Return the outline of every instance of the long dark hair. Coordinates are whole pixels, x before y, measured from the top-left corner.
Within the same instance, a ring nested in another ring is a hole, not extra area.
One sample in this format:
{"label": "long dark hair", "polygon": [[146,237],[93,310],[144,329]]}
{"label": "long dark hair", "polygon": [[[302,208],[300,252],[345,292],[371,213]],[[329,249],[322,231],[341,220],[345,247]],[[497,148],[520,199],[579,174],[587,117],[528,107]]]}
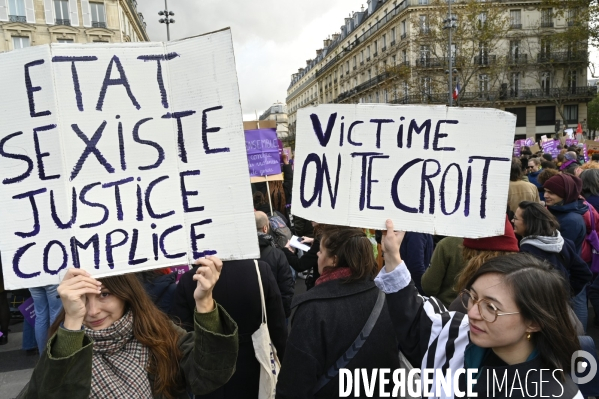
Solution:
{"label": "long dark hair", "polygon": [[322,229],[322,235],[319,243],[326,248],[328,256],[337,256],[337,267],[348,267],[351,271],[351,277],[346,281],[355,281],[374,277],[377,270],[377,265],[374,256],[373,248],[372,244],[365,234],[361,229],[346,227],[332,226]]}
{"label": "long dark hair", "polygon": [[[154,376],[153,393],[171,399],[180,394],[183,383],[180,379],[179,364],[182,354],[178,346],[179,335],[174,325],[165,314],[156,307],[137,278],[134,274],[126,274],[117,276],[107,277],[99,279],[103,285],[111,294],[125,302],[126,310],[131,310],[133,314],[133,334],[138,341],[150,349],[151,356],[147,371]],[[50,328],[50,336],[55,333],[65,318],[64,308]]]}
{"label": "long dark hair", "polygon": [[582,195],[586,198],[599,195],[599,169],[587,169],[582,172],[580,176],[582,183]]}
{"label": "long dark hair", "polygon": [[537,202],[527,201],[522,201],[518,206],[522,211],[523,222],[526,227],[524,236],[548,236],[553,237],[560,226],[558,221],[554,215],[549,212],[546,208]]}
{"label": "long dark hair", "polygon": [[575,351],[580,350],[580,346],[576,332],[570,318],[568,299],[569,297],[565,290],[566,284],[561,274],[550,264],[526,253],[520,253],[512,255],[496,257],[490,260],[481,266],[466,286],[470,288],[477,279],[483,275],[490,273],[497,273],[503,275],[505,283],[513,293],[515,302],[523,319],[537,324],[541,328],[538,332],[531,334],[536,348],[543,363],[555,370],[561,369],[560,375],[563,381],[565,377],[564,370],[569,370],[571,357]]}

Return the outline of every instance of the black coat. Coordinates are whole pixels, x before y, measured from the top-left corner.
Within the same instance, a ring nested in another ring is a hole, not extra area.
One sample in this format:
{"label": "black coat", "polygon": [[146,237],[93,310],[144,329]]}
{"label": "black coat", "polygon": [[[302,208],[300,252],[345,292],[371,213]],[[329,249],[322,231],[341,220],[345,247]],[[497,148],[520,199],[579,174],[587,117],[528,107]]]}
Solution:
{"label": "black coat", "polygon": [[547,261],[563,274],[566,281],[569,281],[570,294],[573,296],[577,295],[592,279],[592,274],[587,264],[578,254],[572,241],[564,237],[564,244],[559,257],[557,253],[548,252],[529,244],[523,244],[520,248],[520,252],[524,252],[532,254],[539,258]]}
{"label": "black coat", "polygon": [[275,277],[282,299],[283,307],[285,315],[288,319],[291,313],[291,302],[295,291],[291,269],[286,256],[282,250],[273,246],[272,240],[269,240],[266,236],[259,235],[258,239],[260,250],[260,260],[266,262],[270,267],[272,272]]}
{"label": "black coat", "polygon": [[[319,378],[346,352],[363,328],[374,307],[379,292],[373,281],[366,280],[348,283],[339,279],[322,283],[305,293],[298,295],[294,298],[292,307],[297,307],[288,341],[286,354],[278,380],[276,399],[338,397],[339,377],[334,378],[315,396],[312,391]],[[358,368],[367,368],[370,375],[373,368],[389,368],[393,370],[399,368],[398,347],[389,313],[385,304],[371,334],[359,351],[346,367],[352,370]],[[378,396],[378,386],[374,393]]]}
{"label": "black coat", "polygon": [[[201,398],[219,399],[240,398],[257,399],[260,371],[259,364],[256,359],[251,336],[259,327],[261,323],[261,302],[258,281],[253,260],[225,261],[219,280],[213,289],[213,297],[229,314],[238,325],[239,337],[239,352],[235,372],[227,384],[209,394],[201,396]],[[287,332],[286,321],[278,288],[274,277],[269,267],[265,262],[258,261],[264,291],[269,333],[281,362],[284,357],[286,348]],[[193,268],[182,276],[176,290],[174,302],[171,308],[171,315],[181,320],[183,328],[190,331],[193,320],[193,311],[196,305],[192,295],[197,285],[192,276],[197,268]]]}
{"label": "black coat", "polygon": [[177,273],[172,273],[164,275],[154,273],[154,271],[150,271],[146,272],[142,272],[138,277],[144,288],[156,306],[165,313],[169,313],[176,288],[176,281]]}

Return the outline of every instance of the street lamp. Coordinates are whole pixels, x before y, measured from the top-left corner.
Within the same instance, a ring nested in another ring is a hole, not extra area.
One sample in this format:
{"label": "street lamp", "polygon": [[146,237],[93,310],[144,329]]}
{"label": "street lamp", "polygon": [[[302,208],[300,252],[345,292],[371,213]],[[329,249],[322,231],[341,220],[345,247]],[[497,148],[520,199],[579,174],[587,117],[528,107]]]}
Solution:
{"label": "street lamp", "polygon": [[170,32],[169,25],[176,22],[175,21],[175,20],[169,17],[175,15],[174,12],[168,10],[167,0],[165,0],[165,10],[157,12],[159,16],[163,16],[166,18],[163,18],[159,19],[159,23],[163,23],[166,24],[167,32],[167,41],[170,41]]}
{"label": "street lamp", "polygon": [[443,29],[448,29],[448,51],[449,61],[448,84],[448,102],[449,106],[453,106],[453,78],[452,74],[454,66],[454,58],[452,52],[452,29],[457,27],[457,17],[452,15],[451,10],[451,4],[454,0],[448,0],[448,18],[443,21],[445,25]]}

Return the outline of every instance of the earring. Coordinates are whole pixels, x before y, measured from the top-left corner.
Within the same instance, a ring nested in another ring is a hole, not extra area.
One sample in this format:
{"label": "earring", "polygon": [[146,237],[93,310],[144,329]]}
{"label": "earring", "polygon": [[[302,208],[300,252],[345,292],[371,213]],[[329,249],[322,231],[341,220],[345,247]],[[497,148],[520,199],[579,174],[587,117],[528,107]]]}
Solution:
{"label": "earring", "polygon": [[531,338],[531,334],[529,332],[527,335],[527,339],[529,342]]}

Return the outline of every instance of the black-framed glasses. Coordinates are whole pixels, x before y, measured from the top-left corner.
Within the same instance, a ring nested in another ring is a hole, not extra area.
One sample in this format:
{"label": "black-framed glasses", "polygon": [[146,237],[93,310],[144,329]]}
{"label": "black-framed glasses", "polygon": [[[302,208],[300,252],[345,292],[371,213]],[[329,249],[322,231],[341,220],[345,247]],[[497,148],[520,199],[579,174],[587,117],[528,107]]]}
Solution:
{"label": "black-framed glasses", "polygon": [[499,311],[495,305],[489,301],[485,299],[478,299],[468,290],[464,289],[460,294],[461,301],[464,306],[468,311],[477,303],[479,312],[479,313],[484,320],[491,323],[495,322],[498,316],[511,315],[515,314],[519,314],[520,312],[499,313]]}
{"label": "black-framed glasses", "polygon": [[529,166],[531,165],[527,166],[527,169],[531,169],[535,167],[533,166]]}

